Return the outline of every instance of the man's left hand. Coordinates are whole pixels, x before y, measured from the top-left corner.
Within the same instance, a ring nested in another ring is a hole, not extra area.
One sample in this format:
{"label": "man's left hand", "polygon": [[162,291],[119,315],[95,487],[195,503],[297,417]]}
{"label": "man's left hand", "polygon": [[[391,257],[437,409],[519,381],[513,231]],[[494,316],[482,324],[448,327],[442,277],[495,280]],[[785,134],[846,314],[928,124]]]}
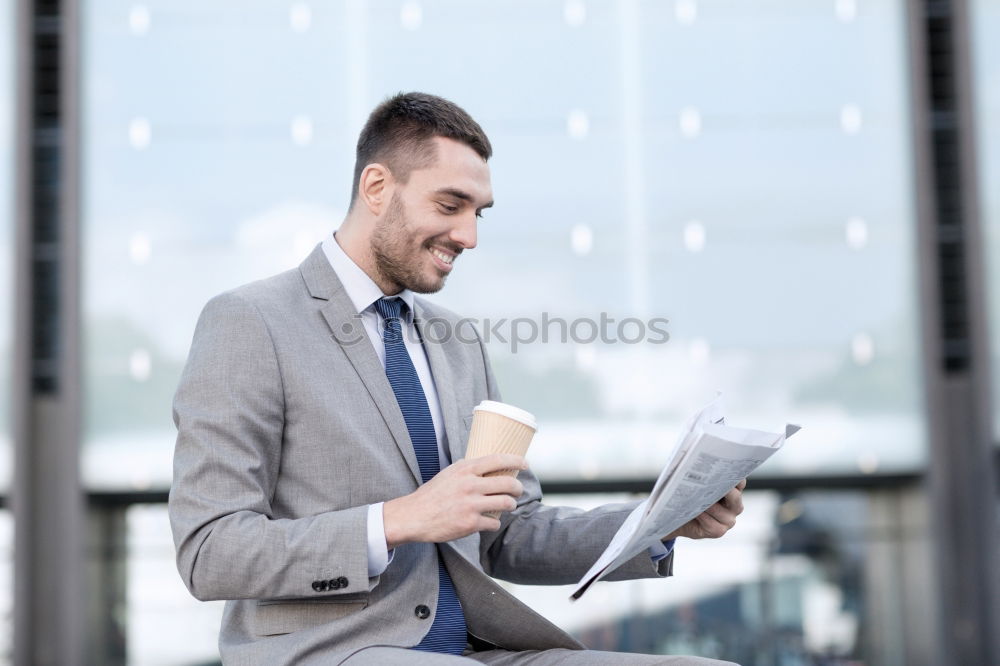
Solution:
{"label": "man's left hand", "polygon": [[681,536],[693,539],[718,538],[726,534],[735,524],[737,516],[743,512],[742,492],[746,485],[745,479],[738,483],[736,487],[704,512],[664,538],[664,541]]}

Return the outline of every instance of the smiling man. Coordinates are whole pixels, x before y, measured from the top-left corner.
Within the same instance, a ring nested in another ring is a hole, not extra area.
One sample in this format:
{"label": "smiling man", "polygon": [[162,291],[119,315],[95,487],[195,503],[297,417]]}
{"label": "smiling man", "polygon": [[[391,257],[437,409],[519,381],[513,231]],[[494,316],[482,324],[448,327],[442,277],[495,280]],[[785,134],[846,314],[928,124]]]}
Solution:
{"label": "smiling man", "polygon": [[[585,511],[542,505],[539,484],[521,457],[501,455],[463,461],[473,407],[483,399],[501,399],[482,342],[473,329],[459,333],[460,317],[414,296],[438,291],[477,241],[477,218],[493,201],[488,162],[493,148],[479,125],[455,104],[430,94],[410,93],[393,96],[373,111],[359,138],[351,206],[341,226],[293,270],[220,294],[204,306],[173,405],[178,433],[169,508],[180,574],[195,598],[227,600],[219,642],[223,662],[235,664],[719,664],[699,658],[593,652],[505,592],[492,577],[528,584],[575,583],[599,554],[635,504],[613,504]],[[657,552],[644,553],[617,570],[611,580],[670,575],[674,537],[722,537],[742,510],[742,485],[668,539]],[[517,478],[485,476],[500,469],[521,469]],[[483,514],[502,510],[499,520]]]}

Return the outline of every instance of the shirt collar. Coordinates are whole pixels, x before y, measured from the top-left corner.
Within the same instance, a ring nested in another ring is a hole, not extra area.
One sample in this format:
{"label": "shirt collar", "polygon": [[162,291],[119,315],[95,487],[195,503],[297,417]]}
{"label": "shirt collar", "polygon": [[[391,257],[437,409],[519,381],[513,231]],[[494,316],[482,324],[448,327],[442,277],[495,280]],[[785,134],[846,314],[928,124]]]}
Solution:
{"label": "shirt collar", "polygon": [[[362,312],[373,307],[374,302],[383,297],[387,297],[369,275],[349,257],[332,234],[326,237],[322,244],[323,252],[342,284],[357,313]],[[406,317],[412,322],[414,302],[414,294],[410,289],[405,289],[394,296],[403,300],[408,307]]]}

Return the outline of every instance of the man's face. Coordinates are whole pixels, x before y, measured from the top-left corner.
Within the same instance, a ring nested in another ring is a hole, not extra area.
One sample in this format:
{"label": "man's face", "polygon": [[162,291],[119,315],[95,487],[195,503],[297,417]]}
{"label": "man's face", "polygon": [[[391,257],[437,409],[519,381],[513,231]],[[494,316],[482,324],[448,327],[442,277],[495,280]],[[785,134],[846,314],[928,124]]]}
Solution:
{"label": "man's face", "polygon": [[432,167],[412,170],[406,185],[397,182],[386,210],[376,221],[371,244],[376,269],[385,282],[420,293],[433,293],[440,290],[462,251],[476,247],[477,219],[482,209],[493,205],[489,170],[486,163],[471,147],[454,140],[436,136],[437,159]]}

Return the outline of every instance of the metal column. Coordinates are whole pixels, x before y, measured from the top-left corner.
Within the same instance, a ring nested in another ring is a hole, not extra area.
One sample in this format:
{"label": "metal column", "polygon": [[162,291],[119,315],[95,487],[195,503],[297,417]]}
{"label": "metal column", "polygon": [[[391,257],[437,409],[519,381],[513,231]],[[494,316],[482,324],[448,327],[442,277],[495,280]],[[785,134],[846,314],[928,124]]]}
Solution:
{"label": "metal column", "polygon": [[997,602],[1000,585],[1000,552],[998,548],[995,461],[990,406],[990,387],[982,233],[980,221],[970,59],[971,33],[966,0],[908,0],[912,103],[914,111],[913,138],[918,219],[919,258],[924,362],[930,445],[928,477],[931,502],[931,534],[937,558],[929,575],[936,581],[937,649],[935,663],[991,666],[1000,663],[1000,623]]}
{"label": "metal column", "polygon": [[83,501],[79,478],[80,392],[79,388],[78,145],[77,6],[75,0],[17,1],[17,75],[15,327],[13,389],[13,427],[15,443],[15,475],[12,501],[15,521],[14,656],[15,664],[70,665],[83,663]]}

